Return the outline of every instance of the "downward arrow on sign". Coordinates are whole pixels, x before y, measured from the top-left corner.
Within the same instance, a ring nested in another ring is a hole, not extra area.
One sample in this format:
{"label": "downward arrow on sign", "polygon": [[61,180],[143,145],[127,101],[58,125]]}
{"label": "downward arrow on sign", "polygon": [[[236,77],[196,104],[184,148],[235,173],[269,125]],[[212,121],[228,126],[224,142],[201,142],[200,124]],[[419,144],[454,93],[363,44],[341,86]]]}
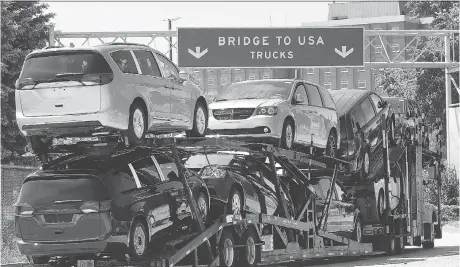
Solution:
{"label": "downward arrow on sign", "polygon": [[198,59],[200,58],[208,52],[208,49],[207,48],[202,51],[200,47],[196,47],[195,51],[194,51],[190,49],[188,49],[188,51],[190,54]]}
{"label": "downward arrow on sign", "polygon": [[347,51],[346,46],[342,46],[342,50],[340,51],[339,49],[335,48],[335,52],[341,56],[341,57],[345,58],[349,55],[354,51],[354,48],[351,48],[351,49]]}

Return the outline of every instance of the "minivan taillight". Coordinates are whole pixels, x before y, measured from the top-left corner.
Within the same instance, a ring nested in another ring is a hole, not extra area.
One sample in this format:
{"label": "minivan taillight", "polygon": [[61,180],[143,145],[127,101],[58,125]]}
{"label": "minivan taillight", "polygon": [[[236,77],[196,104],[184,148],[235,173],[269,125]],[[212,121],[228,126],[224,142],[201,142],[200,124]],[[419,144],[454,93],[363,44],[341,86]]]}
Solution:
{"label": "minivan taillight", "polygon": [[113,74],[111,73],[104,73],[100,74],[88,74],[83,76],[81,80],[83,83],[87,82],[91,82],[96,83],[100,85],[104,85],[109,83],[113,81]]}
{"label": "minivan taillight", "polygon": [[98,213],[102,212],[109,211],[111,207],[111,201],[99,201],[101,202],[95,201],[88,201],[90,202],[85,202],[80,206],[80,210],[84,213]]}
{"label": "minivan taillight", "polygon": [[34,211],[33,207],[27,204],[21,203],[23,204],[16,204],[15,207],[15,215],[25,216],[29,216],[33,215]]}

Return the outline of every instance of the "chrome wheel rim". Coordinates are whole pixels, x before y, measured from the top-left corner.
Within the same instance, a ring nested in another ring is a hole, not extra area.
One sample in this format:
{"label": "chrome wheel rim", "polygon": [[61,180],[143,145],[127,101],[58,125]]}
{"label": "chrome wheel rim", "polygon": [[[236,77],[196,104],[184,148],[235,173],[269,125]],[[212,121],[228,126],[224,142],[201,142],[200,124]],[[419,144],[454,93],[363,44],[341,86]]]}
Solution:
{"label": "chrome wheel rim", "polygon": [[255,260],[256,254],[255,256],[256,251],[254,239],[252,237],[248,237],[246,244],[247,259],[248,263],[252,265],[255,261]]}
{"label": "chrome wheel rim", "polygon": [[146,239],[145,234],[143,228],[139,225],[137,225],[135,229],[134,236],[134,248],[137,255],[141,255],[144,253],[146,245],[145,243]]}
{"label": "chrome wheel rim", "polygon": [[381,198],[380,196],[379,207],[379,212],[381,217],[383,217],[384,207],[384,197],[381,195],[380,194]]}
{"label": "chrome wheel rim", "polygon": [[200,194],[200,198],[199,196],[197,203],[198,201],[198,207],[202,216],[205,217],[207,214],[207,205],[205,200]]}
{"label": "chrome wheel rim", "polygon": [[368,153],[365,153],[364,158],[364,170],[366,174],[368,173],[369,169],[369,157]]}
{"label": "chrome wheel rim", "polygon": [[362,237],[361,228],[360,222],[358,220],[356,227],[356,241],[361,242]]}
{"label": "chrome wheel rim", "polygon": [[292,140],[293,138],[293,134],[292,127],[289,123],[286,127],[286,146],[289,148],[293,147],[292,146],[293,140]]}
{"label": "chrome wheel rim", "polygon": [[206,126],[206,118],[205,113],[203,109],[204,108],[199,107],[197,110],[196,117],[196,123],[197,129],[199,134],[204,134]]}
{"label": "chrome wheel rim", "polygon": [[232,213],[235,214],[240,214],[241,208],[241,201],[239,195],[235,194],[234,194],[232,198]]}
{"label": "chrome wheel rim", "polygon": [[224,254],[223,252],[224,260],[226,266],[230,266],[233,264],[234,256],[233,244],[231,240],[230,239],[226,239],[224,242],[224,246],[223,248]]}
{"label": "chrome wheel rim", "polygon": [[134,112],[133,117],[133,129],[135,134],[137,138],[142,138],[144,131],[145,128],[143,115],[142,111],[140,109],[136,109]]}
{"label": "chrome wheel rim", "polygon": [[329,156],[331,157],[335,157],[336,143],[335,138],[332,134],[329,138]]}

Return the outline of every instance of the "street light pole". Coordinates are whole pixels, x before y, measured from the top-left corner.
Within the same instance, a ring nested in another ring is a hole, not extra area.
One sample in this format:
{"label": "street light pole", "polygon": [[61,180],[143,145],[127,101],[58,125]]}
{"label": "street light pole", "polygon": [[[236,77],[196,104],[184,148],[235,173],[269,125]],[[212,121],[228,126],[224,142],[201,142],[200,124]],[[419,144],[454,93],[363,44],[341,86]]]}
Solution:
{"label": "street light pole", "polygon": [[[172,29],[172,21],[176,21],[180,19],[182,17],[178,17],[174,18],[169,18],[162,21],[168,21],[168,30],[171,31]],[[169,39],[169,57],[172,62],[173,58],[172,60],[172,53],[173,55],[172,51],[173,47],[172,40],[172,36],[170,36]]]}

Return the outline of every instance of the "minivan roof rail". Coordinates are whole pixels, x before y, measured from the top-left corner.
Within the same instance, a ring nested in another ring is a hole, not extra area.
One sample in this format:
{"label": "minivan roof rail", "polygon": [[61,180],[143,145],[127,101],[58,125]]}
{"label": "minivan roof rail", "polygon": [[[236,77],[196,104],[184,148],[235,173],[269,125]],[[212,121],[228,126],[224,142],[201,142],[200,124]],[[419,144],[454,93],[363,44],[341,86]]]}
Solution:
{"label": "minivan roof rail", "polygon": [[106,46],[113,45],[122,45],[137,46],[149,47],[148,45],[136,43],[132,43],[116,42],[112,42],[110,43],[106,43],[101,45],[101,46],[108,45]]}

